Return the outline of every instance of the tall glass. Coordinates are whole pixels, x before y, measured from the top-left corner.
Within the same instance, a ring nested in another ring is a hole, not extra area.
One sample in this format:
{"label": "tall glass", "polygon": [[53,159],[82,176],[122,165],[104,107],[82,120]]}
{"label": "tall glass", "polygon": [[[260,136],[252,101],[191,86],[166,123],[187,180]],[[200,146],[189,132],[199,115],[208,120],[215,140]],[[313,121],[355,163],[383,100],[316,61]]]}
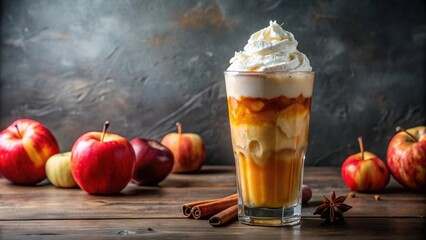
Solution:
{"label": "tall glass", "polygon": [[243,223],[251,225],[279,226],[299,224],[301,216],[301,189],[305,154],[307,148],[311,100],[314,81],[314,72],[243,72],[225,71],[225,78],[232,143],[236,166],[239,213],[239,220]]}

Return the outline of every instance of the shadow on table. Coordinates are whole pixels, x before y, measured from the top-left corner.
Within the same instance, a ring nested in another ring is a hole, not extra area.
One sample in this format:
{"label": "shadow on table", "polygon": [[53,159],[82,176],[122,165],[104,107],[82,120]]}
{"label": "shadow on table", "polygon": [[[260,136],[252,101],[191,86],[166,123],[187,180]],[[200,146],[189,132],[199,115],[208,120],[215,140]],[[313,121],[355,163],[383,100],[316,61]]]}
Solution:
{"label": "shadow on table", "polygon": [[208,168],[203,168],[199,171],[191,173],[177,173],[175,174],[182,175],[195,175],[208,174],[212,174],[229,173],[235,173],[235,169],[226,168],[220,167],[210,167]]}

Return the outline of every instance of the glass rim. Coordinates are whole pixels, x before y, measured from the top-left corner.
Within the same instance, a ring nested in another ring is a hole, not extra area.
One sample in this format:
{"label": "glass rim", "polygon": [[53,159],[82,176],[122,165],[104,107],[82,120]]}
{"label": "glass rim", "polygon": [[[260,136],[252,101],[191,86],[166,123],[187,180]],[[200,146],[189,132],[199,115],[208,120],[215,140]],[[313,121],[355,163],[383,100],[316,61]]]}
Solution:
{"label": "glass rim", "polygon": [[284,74],[282,73],[289,74],[315,74],[315,72],[313,71],[283,71],[279,70],[265,71],[244,71],[230,70],[226,70],[225,69],[224,74],[239,75],[250,75],[269,74]]}

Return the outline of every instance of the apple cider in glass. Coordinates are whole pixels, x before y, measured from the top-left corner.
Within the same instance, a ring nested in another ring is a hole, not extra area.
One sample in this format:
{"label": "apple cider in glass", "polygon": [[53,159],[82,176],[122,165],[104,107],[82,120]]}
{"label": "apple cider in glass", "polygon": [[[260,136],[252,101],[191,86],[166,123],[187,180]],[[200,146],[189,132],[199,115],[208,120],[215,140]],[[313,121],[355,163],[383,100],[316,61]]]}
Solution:
{"label": "apple cider in glass", "polygon": [[299,224],[301,216],[301,188],[303,177],[303,170],[305,155],[307,149],[311,102],[314,80],[314,74],[307,57],[296,49],[298,43],[291,32],[283,30],[280,25],[275,22],[271,21],[269,26],[252,34],[242,52],[236,52],[234,57],[230,60],[231,65],[225,72],[225,78],[231,135],[237,173],[237,187],[239,199],[239,220],[243,223],[251,225],[281,226]]}
{"label": "apple cider in glass", "polygon": [[[290,215],[297,214],[300,218],[301,188],[305,153],[307,148],[310,110],[314,76],[314,72],[270,72],[266,73],[242,72],[234,72],[226,71],[225,76],[232,142],[237,168],[238,190],[242,206],[239,214],[258,215],[258,220],[250,219],[251,224],[268,223],[268,225],[283,225],[282,218],[286,215],[284,211],[288,209]],[[284,221],[293,222],[291,218]],[[265,215],[267,213],[272,214],[271,216]]]}

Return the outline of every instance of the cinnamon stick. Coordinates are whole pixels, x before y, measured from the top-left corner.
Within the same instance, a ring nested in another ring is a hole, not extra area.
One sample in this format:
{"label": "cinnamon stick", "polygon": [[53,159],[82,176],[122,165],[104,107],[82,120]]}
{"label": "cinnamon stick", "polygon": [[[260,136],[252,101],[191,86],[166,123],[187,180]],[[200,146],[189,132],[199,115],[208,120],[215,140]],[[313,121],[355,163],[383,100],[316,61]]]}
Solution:
{"label": "cinnamon stick", "polygon": [[209,219],[209,224],[215,227],[222,226],[229,222],[230,221],[237,218],[238,212],[238,205],[236,204],[220,212],[213,216]]}
{"label": "cinnamon stick", "polygon": [[232,206],[237,204],[238,200],[236,195],[233,197],[229,197],[202,204],[194,206],[191,211],[192,215],[195,219],[206,218],[208,218]]}
{"label": "cinnamon stick", "polygon": [[206,200],[197,201],[189,203],[183,204],[182,209],[183,215],[188,218],[189,218],[193,217],[191,213],[193,207],[204,204],[209,203],[223,199],[234,198],[238,197],[237,196],[237,194],[233,194],[231,195],[223,198]]}
{"label": "cinnamon stick", "polygon": [[182,207],[182,211],[184,216],[188,218],[191,218],[192,216],[191,211],[194,206],[202,204],[209,203],[214,201],[216,200],[200,200],[202,201],[198,201],[184,204]]}

